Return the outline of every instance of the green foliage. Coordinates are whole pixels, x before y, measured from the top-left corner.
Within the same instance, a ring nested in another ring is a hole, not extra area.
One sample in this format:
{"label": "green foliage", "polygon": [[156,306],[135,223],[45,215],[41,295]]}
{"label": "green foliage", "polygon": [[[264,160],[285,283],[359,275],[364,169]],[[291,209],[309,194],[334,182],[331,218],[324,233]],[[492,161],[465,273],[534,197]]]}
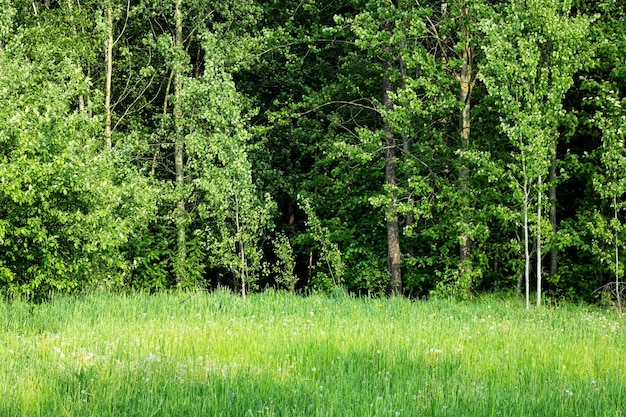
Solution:
{"label": "green foliage", "polygon": [[261,273],[262,261],[261,240],[269,226],[272,202],[261,195],[254,183],[248,155],[250,136],[246,128],[248,116],[244,109],[244,99],[237,91],[231,76],[222,69],[226,58],[215,35],[205,34],[203,47],[207,57],[202,77],[185,79],[180,105],[185,118],[182,120],[183,130],[190,132],[184,137],[189,160],[187,167],[195,196],[190,194],[184,198],[188,200],[198,199],[197,207],[198,219],[203,226],[197,228],[194,233],[203,240],[209,268],[223,268],[236,276],[243,293],[254,286]]}
{"label": "green foliage", "polygon": [[[613,213],[613,218],[604,218],[605,227],[600,227],[596,223],[594,245],[601,258],[601,262],[611,266],[610,268],[618,281],[623,274],[623,267],[615,252],[624,248],[623,244],[625,228],[620,218],[625,206],[622,198],[626,191],[626,178],[622,175],[626,167],[626,152],[624,148],[624,132],[626,132],[626,111],[622,110],[622,105],[626,105],[626,101],[617,95],[605,85],[605,91],[601,91],[604,102],[595,104],[601,109],[596,112],[594,119],[602,134],[603,147],[599,150],[601,166],[592,179],[594,189],[602,199],[609,203]],[[612,240],[614,252],[601,250]]]}
{"label": "green foliage", "polygon": [[328,293],[334,288],[342,285],[345,272],[345,265],[341,253],[337,244],[332,241],[330,231],[322,225],[321,221],[313,210],[311,203],[306,197],[300,196],[299,201],[307,217],[306,225],[308,229],[308,234],[307,238],[313,241],[313,246],[311,250],[317,246],[318,255],[315,265],[310,265],[314,268],[312,279],[308,285],[310,290]]}
{"label": "green foliage", "polygon": [[[65,139],[81,131],[81,125],[87,125],[87,132],[93,128],[85,118],[75,114],[68,118],[68,102],[75,93],[66,91],[66,85],[53,85],[45,74],[41,74],[36,64],[22,64],[9,59],[13,53],[26,58],[9,45],[0,52],[0,77],[2,109],[0,179],[2,186],[2,235],[4,278],[4,289],[11,293],[23,292],[29,294],[36,293],[39,287],[66,291],[78,286],[74,277],[85,265],[84,257],[72,255],[72,248],[84,244],[79,228],[73,230],[63,225],[79,223],[87,202],[81,196],[81,181],[80,159],[76,157],[82,143]],[[71,257],[72,263],[68,266],[66,254]],[[38,85],[46,86],[42,92]]]}
{"label": "green foliage", "polygon": [[[162,290],[176,286],[210,288],[225,286],[243,293],[270,285],[282,289],[384,295],[389,285],[386,221],[398,214],[404,291],[407,295],[467,298],[487,290],[519,288],[523,246],[521,226],[526,211],[529,234],[541,235],[539,243],[558,248],[559,271],[548,278],[554,295],[594,300],[594,289],[623,276],[625,170],[623,105],[626,92],[624,6],[619,0],[586,1],[537,0],[424,2],[368,0],[259,2],[255,1],[94,1],[40,2],[0,0],[0,250],[0,291],[6,294],[37,296],[53,291],[73,292],[89,286]],[[557,186],[557,227],[537,218],[537,210],[548,210],[547,190]],[[113,34],[112,87],[107,92],[108,67],[102,59],[110,30]],[[395,154],[396,180],[384,178],[389,154]],[[111,137],[103,135],[109,109],[111,113]],[[547,180],[550,166],[557,168],[557,179]],[[392,153],[387,145],[391,133],[396,143]],[[472,126],[460,130],[461,115]]]}
{"label": "green foliage", "polygon": [[[575,130],[571,145],[571,156],[567,162],[573,175],[564,186],[571,190],[572,214],[559,238],[568,255],[567,266],[560,277],[560,286],[568,289],[568,295],[590,300],[599,296],[598,288],[610,282],[614,282],[621,277],[621,240],[623,216],[621,204],[623,187],[622,163],[623,156],[622,111],[621,107],[624,95],[623,53],[626,49],[622,20],[626,12],[622,3],[611,0],[596,2],[579,1],[579,10],[596,17],[590,31],[593,42],[594,59],[585,68],[578,81],[578,93],[571,105],[576,113]],[[616,260],[616,245],[619,252]]]}
{"label": "green foliage", "polygon": [[298,280],[295,274],[295,260],[292,246],[288,238],[284,234],[280,234],[273,239],[275,260],[272,264],[265,267],[265,269],[272,274],[277,285],[289,292],[294,292]]}
{"label": "green foliage", "polygon": [[17,36],[0,51],[0,99],[2,103],[0,129],[0,180],[3,205],[0,214],[2,229],[2,291],[9,294],[36,297],[49,291],[68,292],[88,286],[103,283],[118,287],[132,270],[132,260],[126,259],[123,249],[129,240],[153,215],[152,205],[153,193],[142,178],[126,166],[127,161],[111,155],[99,154],[94,147],[100,126],[97,118],[77,107],[79,97],[91,88],[77,61],[62,55],[63,48],[73,48],[72,44],[59,43],[46,49],[43,43],[23,49],[24,42],[44,29],[44,24],[31,32],[24,30],[24,37]]}
{"label": "green foliage", "polygon": [[501,129],[518,150],[524,169],[515,171],[532,179],[547,173],[554,141],[554,132],[563,113],[561,103],[566,92],[573,85],[573,74],[585,64],[584,45],[590,20],[584,17],[568,18],[568,9],[562,9],[561,1],[537,0],[523,6],[512,0],[497,21],[485,21],[484,26],[487,34],[483,48],[487,57],[482,69],[482,77],[491,95],[495,97],[501,116]]}
{"label": "green foliage", "polygon": [[[551,225],[543,223],[539,216],[545,210],[541,198],[547,191],[543,181],[549,177],[549,169],[556,156],[559,123],[565,118],[562,102],[566,93],[573,84],[573,75],[588,63],[587,36],[590,19],[584,16],[570,17],[570,5],[566,2],[551,0],[537,0],[525,3],[512,0],[503,6],[496,20],[491,19],[483,22],[486,37],[483,47],[485,61],[482,67],[482,78],[490,94],[497,104],[500,120],[500,128],[515,150],[511,154],[511,160],[506,162],[511,180],[518,186],[512,189],[520,207],[520,219],[524,236],[526,292],[528,304],[530,265],[530,225],[534,224],[534,233],[536,241],[535,251],[539,254],[546,229],[552,229]],[[540,285],[541,271],[535,271]]]}
{"label": "green foliage", "polygon": [[12,21],[16,11],[11,3],[11,0],[2,0],[0,3],[0,10],[2,10],[2,14],[0,17],[0,47],[2,47],[4,41],[12,31]]}

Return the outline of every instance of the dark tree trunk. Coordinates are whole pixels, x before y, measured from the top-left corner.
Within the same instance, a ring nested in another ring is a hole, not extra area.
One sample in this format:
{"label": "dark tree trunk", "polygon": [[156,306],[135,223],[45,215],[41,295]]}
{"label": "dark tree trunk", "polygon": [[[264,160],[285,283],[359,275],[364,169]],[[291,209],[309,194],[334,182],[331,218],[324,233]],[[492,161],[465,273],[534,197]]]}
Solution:
{"label": "dark tree trunk", "polygon": [[[397,193],[396,189],[397,183],[396,140],[395,135],[386,117],[384,122],[385,140],[385,186],[388,187],[391,194],[386,213],[386,221],[388,248],[388,266],[390,274],[389,291],[391,295],[402,295],[403,289],[401,275],[401,255],[399,237],[399,225],[397,203]],[[390,95],[394,88],[389,75],[392,65],[391,61],[386,61],[384,65],[385,72],[383,78],[383,98],[385,110],[390,113],[394,107]],[[391,30],[391,24],[385,21],[384,28],[387,32]],[[390,48],[386,48],[386,55],[385,59],[390,59],[391,53]]]}

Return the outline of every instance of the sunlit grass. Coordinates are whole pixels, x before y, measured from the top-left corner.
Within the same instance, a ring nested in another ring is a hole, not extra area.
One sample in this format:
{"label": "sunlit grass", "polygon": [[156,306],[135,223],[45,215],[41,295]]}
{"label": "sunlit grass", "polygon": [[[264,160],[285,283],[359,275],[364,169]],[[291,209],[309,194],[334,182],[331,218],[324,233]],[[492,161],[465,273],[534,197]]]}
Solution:
{"label": "sunlit grass", "polygon": [[77,298],[59,298],[45,304],[0,303],[0,416],[447,416],[624,416],[626,341],[623,318],[611,312],[574,306],[535,309],[527,313],[519,300],[492,297],[464,304],[445,301],[417,301],[311,297],[305,298],[269,292],[242,299],[226,292],[190,294],[126,295],[94,294]]}

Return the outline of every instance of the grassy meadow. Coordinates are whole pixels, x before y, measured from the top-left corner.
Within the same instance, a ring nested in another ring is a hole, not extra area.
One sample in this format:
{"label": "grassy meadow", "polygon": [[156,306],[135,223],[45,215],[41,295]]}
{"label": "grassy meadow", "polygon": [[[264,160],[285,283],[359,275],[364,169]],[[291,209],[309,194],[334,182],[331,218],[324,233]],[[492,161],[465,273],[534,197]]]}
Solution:
{"label": "grassy meadow", "polygon": [[342,416],[626,416],[626,338],[624,318],[610,311],[576,306],[546,307],[525,311],[521,300],[490,297],[464,303],[437,300],[411,301],[404,299],[353,299],[349,297],[300,297],[274,292],[251,295],[246,300],[227,292],[144,295],[92,294],[74,298],[58,298],[40,305],[0,302],[0,416]]}

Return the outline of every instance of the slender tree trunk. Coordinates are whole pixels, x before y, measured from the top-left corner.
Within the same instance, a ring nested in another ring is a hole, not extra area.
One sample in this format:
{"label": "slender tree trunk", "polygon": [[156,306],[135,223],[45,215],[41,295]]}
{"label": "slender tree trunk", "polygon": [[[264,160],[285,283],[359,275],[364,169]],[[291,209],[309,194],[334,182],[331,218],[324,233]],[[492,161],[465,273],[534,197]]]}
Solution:
{"label": "slender tree trunk", "polygon": [[529,301],[530,299],[529,286],[530,288],[530,259],[528,227],[528,207],[526,206],[524,210],[524,222],[523,226],[524,232],[525,263],[525,269],[524,273],[525,281],[525,291],[526,309],[529,309],[530,305]]}
{"label": "slender tree trunk", "polygon": [[[461,29],[466,41],[462,56],[462,67],[458,79],[460,86],[459,101],[464,104],[459,116],[460,150],[463,152],[469,150],[471,120],[470,119],[471,106],[470,99],[473,80],[472,51],[471,51],[469,34],[465,26],[464,19],[468,12],[467,8],[463,8],[461,20]],[[470,221],[467,218],[470,204],[468,194],[468,188],[469,168],[463,162],[459,169],[459,190],[463,206],[461,209],[464,227]],[[464,230],[459,237],[460,244],[459,248],[460,262],[462,274],[467,274],[471,273],[469,264],[470,246],[470,238]]]}
{"label": "slender tree trunk", "polygon": [[[36,2],[33,0],[32,3],[32,5],[35,17],[38,17],[38,12]],[[39,27],[39,22],[38,25]]]}
{"label": "slender tree trunk", "polygon": [[[395,135],[388,121],[384,120],[385,142],[385,184],[389,189],[391,196],[387,209],[386,216],[386,220],[388,248],[388,266],[390,274],[389,291],[391,295],[400,295],[403,291],[401,275],[401,257],[399,237],[399,223],[397,205],[397,193],[396,188],[397,184],[396,143]],[[390,113],[394,107],[390,95],[393,90],[393,85],[388,73],[392,67],[392,63],[388,61],[384,65],[383,88],[383,99],[385,110]],[[391,31],[391,25],[389,21],[384,22],[384,30]],[[386,56],[391,56],[390,48],[386,48]]]}
{"label": "slender tree trunk", "polygon": [[[182,75],[177,67],[180,63],[175,63],[174,74],[174,119],[176,136],[174,153],[175,177],[177,188],[182,191],[184,179],[184,147],[182,123],[182,112],[180,104],[182,85]],[[178,215],[178,256],[177,281],[180,285],[184,280],[183,270],[186,262],[186,231],[184,221],[184,215],[186,211],[185,199],[181,197],[177,205]],[[182,50],[183,46],[182,21],[182,0],[176,0],[175,7],[175,35],[174,44],[177,49]]]}
{"label": "slender tree trunk", "polygon": [[536,265],[537,269],[536,274],[537,283],[536,294],[537,298],[536,302],[537,306],[541,305],[542,277],[542,244],[541,240],[542,234],[541,223],[542,213],[542,209],[541,205],[542,201],[542,177],[540,174],[538,178],[537,205],[537,227],[536,246],[537,244],[536,253]]}
{"label": "slender tree trunk", "polygon": [[245,248],[243,240],[243,233],[242,226],[240,222],[239,209],[239,203],[238,198],[235,192],[235,221],[238,244],[239,244],[240,258],[241,265],[240,266],[240,279],[242,288],[241,289],[242,298],[246,298],[247,272],[248,272],[247,263],[245,255]]}
{"label": "slender tree trunk", "polygon": [[530,197],[529,189],[528,176],[526,170],[525,162],[523,162],[523,173],[524,177],[523,184],[523,224],[524,240],[525,262],[524,274],[525,286],[525,302],[527,311],[530,307],[530,271],[529,228],[529,223],[528,219],[529,215],[529,195]]}
{"label": "slender tree trunk", "polygon": [[106,113],[105,126],[105,132],[106,146],[107,150],[112,150],[112,140],[111,115],[112,111],[111,107],[112,85],[113,59],[113,21],[111,4],[106,7],[107,18],[108,34],[106,44],[106,63],[105,108]]}
{"label": "slender tree trunk", "polygon": [[295,215],[295,210],[293,201],[289,198],[287,202],[286,212],[287,218],[287,223],[289,228],[293,231],[295,231],[296,226]]}
{"label": "slender tree trunk", "polygon": [[[620,288],[619,273],[619,245],[618,232],[616,229],[615,234],[615,289],[618,312],[622,313],[621,300]],[[617,198],[615,195],[613,198],[615,224],[618,225],[618,219]]]}
{"label": "slender tree trunk", "polygon": [[79,110],[81,113],[85,112],[86,109],[85,102],[83,95],[79,95]]}
{"label": "slender tree trunk", "polygon": [[387,229],[388,251],[388,265],[390,273],[390,292],[393,296],[402,294],[401,266],[401,256],[399,240],[399,220],[397,208],[396,173],[395,138],[387,122],[385,123],[386,139],[385,174],[385,184],[391,188],[391,198],[387,208],[387,220],[386,225]]}

